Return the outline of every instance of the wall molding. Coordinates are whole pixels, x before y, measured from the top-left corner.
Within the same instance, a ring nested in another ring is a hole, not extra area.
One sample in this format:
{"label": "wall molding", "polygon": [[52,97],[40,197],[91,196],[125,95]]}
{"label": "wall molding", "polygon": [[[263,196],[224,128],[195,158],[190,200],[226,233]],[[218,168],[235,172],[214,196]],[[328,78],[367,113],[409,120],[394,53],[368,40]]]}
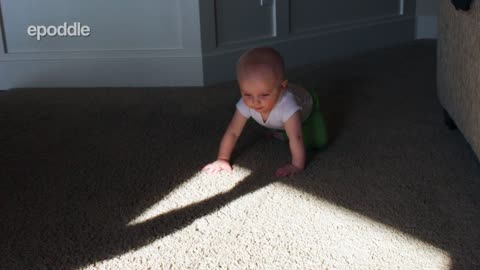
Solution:
{"label": "wall molding", "polygon": [[[398,15],[380,19],[364,20],[359,24],[337,25],[323,28],[312,31],[286,36],[282,38],[264,40],[263,42],[238,44],[236,47],[220,48],[204,52],[203,57],[203,61],[204,81],[207,85],[235,79],[235,64],[238,58],[243,52],[249,48],[259,46],[273,46],[283,54],[287,64],[287,68],[293,68],[302,65],[344,57],[365,51],[388,46],[398,43],[406,42],[414,40],[415,35],[414,30],[415,20],[415,16],[402,16]],[[222,67],[221,71],[217,68]]]}
{"label": "wall molding", "polygon": [[290,33],[295,34],[313,33],[315,34],[328,32],[333,31],[340,31],[345,30],[351,28],[356,28],[361,27],[367,25],[383,23],[389,21],[403,19],[398,13],[393,15],[387,15],[381,16],[362,19],[343,22],[328,24],[319,26],[304,28],[299,31],[294,31]]}
{"label": "wall molding", "polygon": [[[254,42],[277,37],[277,21],[276,0],[233,1],[227,0],[214,0],[215,33],[216,37],[216,47],[230,46],[247,42]],[[250,18],[243,16],[248,13]]]}
{"label": "wall molding", "polygon": [[7,52],[7,45],[5,33],[4,20],[3,18],[2,5],[0,0],[0,34],[1,38],[0,43],[0,51],[2,54],[6,54]]}
{"label": "wall molding", "polygon": [[[129,53],[132,51],[144,51],[148,52],[170,50],[180,50],[185,49],[188,45],[189,36],[191,32],[186,33],[192,25],[192,13],[189,10],[192,4],[187,1],[174,1],[170,6],[169,14],[171,18],[165,26],[161,25],[162,17],[156,11],[149,11],[156,14],[156,18],[148,17],[150,20],[142,22],[149,32],[139,31],[134,27],[127,28],[128,32],[121,32],[123,25],[118,25],[118,17],[116,27],[112,27],[109,23],[101,23],[97,20],[91,19],[72,19],[76,17],[74,16],[70,19],[59,16],[49,20],[49,14],[43,14],[44,16],[33,21],[24,20],[19,22],[12,18],[18,18],[12,14],[14,10],[18,12],[18,8],[12,8],[16,4],[13,2],[8,4],[4,3],[3,9],[10,7],[10,10],[4,10],[5,16],[2,16],[2,30],[5,50],[5,54],[12,54],[16,55],[25,54],[31,55],[36,54],[58,54],[58,58],[71,53],[77,54],[80,53],[91,54],[109,52]],[[83,25],[90,25],[92,34],[88,37],[70,37],[66,38],[56,37],[45,37],[40,41],[27,35],[27,25],[33,25],[56,26],[61,25],[66,22],[69,26],[75,22],[79,22]],[[177,34],[170,35],[165,39],[160,30],[162,27],[175,29],[170,31]],[[127,37],[128,33],[141,33],[136,40],[141,42],[130,42]],[[135,25],[135,21],[123,23],[126,25]],[[116,29],[110,38],[112,29]],[[162,40],[169,40],[169,42],[163,43]],[[193,17],[198,19],[198,15]],[[7,44],[11,45],[7,49]]]}
{"label": "wall molding", "polygon": [[390,23],[415,22],[415,16],[396,16],[387,16],[380,18],[366,20],[362,20],[357,23],[350,23],[330,25],[322,27],[317,27],[309,31],[305,31],[280,38],[265,38],[265,39],[241,42],[236,43],[231,46],[223,46],[204,52],[203,57],[213,57],[245,50],[254,46],[273,45],[291,41],[298,41],[305,40],[321,36],[364,28]]}
{"label": "wall molding", "polygon": [[[380,12],[374,12],[377,14],[372,14],[359,17],[357,16],[361,14],[361,12],[350,18],[351,19],[346,18],[342,19],[338,18],[335,18],[335,21],[330,22],[316,23],[311,23],[307,25],[302,25],[302,21],[301,19],[297,22],[295,22],[295,18],[289,17],[290,21],[290,25],[291,33],[298,33],[320,31],[325,28],[344,27],[344,26],[360,24],[364,22],[376,21],[384,19],[393,18],[404,15],[405,13],[405,0],[395,0],[397,1],[389,0],[390,8],[387,10],[377,10]],[[288,1],[290,2],[290,9],[293,10],[292,5],[292,1]],[[329,8],[326,4],[325,8]],[[372,5],[371,9],[375,8]],[[299,17],[298,13],[296,17]]]}

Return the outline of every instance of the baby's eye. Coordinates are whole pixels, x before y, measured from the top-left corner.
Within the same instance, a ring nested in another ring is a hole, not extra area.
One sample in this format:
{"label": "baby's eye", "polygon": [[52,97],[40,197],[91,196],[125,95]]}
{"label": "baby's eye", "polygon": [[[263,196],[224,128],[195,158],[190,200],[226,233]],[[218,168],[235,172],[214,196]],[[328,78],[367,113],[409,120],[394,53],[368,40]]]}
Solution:
{"label": "baby's eye", "polygon": [[267,97],[271,95],[269,94],[263,94],[260,96],[265,97]]}

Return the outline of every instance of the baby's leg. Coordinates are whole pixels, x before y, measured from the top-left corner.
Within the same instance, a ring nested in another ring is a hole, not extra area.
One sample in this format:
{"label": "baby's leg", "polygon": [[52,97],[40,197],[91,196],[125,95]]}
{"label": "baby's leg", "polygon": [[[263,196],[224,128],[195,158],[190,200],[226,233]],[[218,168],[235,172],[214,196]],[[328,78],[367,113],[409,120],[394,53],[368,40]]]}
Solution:
{"label": "baby's leg", "polygon": [[312,111],[310,115],[307,119],[302,125],[302,129],[304,138],[304,142],[307,149],[323,149],[327,146],[328,140],[327,126],[324,118],[320,108],[319,98],[317,94],[313,91],[309,91],[312,97],[313,101],[313,106]]}
{"label": "baby's leg", "polygon": [[[328,140],[328,136],[326,126],[323,115],[320,111],[313,111],[309,117],[302,125],[302,133],[303,135],[305,148],[314,150],[318,150],[323,149],[327,146]],[[283,138],[282,140],[288,141],[288,137],[286,132],[282,132],[281,137]]]}
{"label": "baby's leg", "polygon": [[319,110],[315,110],[305,122],[302,127],[302,130],[304,138],[305,147],[308,149],[324,149],[328,142],[328,136],[325,121],[323,115]]}

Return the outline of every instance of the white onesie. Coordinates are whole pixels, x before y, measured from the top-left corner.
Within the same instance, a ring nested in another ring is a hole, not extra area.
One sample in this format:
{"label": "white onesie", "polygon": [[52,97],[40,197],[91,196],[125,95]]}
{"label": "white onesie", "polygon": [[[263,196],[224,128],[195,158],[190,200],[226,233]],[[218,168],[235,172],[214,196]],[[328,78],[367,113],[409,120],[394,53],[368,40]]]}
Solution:
{"label": "white onesie", "polygon": [[302,121],[305,121],[311,113],[313,101],[311,95],[303,88],[295,85],[289,84],[289,88],[288,88],[269,114],[268,119],[264,122],[260,113],[250,108],[244,103],[243,99],[239,100],[236,105],[237,110],[244,116],[247,118],[251,117],[259,124],[268,128],[283,130],[286,122],[293,114],[299,110],[301,110],[302,117]]}

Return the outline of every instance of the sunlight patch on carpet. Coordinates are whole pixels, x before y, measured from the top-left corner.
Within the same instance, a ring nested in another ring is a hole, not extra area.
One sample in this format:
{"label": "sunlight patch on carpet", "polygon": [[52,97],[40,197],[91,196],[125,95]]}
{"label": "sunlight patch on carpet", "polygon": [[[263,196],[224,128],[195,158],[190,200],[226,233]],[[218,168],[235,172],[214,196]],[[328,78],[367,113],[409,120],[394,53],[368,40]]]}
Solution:
{"label": "sunlight patch on carpet", "polygon": [[[145,246],[114,258],[93,264],[83,269],[216,269],[220,268],[237,269],[451,269],[451,260],[448,252],[424,242],[408,234],[352,211],[282,183],[276,182],[228,202],[217,210],[197,219],[190,224]],[[219,192],[224,192],[248,175],[250,171],[241,169],[237,171],[235,177],[219,176],[214,179],[204,174],[198,174],[174,191],[164,199],[135,220],[137,222],[148,219],[168,210],[211,197]]]}
{"label": "sunlight patch on carpet", "polygon": [[230,190],[238,183],[250,175],[251,171],[248,169],[237,166],[235,166],[232,173],[223,172],[216,175],[210,175],[203,172],[199,172],[189,179],[180,185],[161,200],[147,209],[141,214],[133,220],[128,223],[127,226],[133,226],[145,222],[170,211],[180,209],[194,203],[207,199],[220,193]]}

